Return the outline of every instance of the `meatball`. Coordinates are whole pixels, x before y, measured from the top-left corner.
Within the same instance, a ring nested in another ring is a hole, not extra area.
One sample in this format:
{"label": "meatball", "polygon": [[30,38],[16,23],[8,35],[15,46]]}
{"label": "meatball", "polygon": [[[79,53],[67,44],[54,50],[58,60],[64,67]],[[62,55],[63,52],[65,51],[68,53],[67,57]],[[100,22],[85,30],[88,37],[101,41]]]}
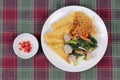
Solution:
{"label": "meatball", "polygon": [[64,39],[67,43],[67,41],[71,40],[71,38],[69,34],[66,34],[64,35]]}
{"label": "meatball", "polygon": [[76,57],[77,56],[71,55],[70,55],[68,59],[69,59],[70,62],[73,62],[77,60]]}
{"label": "meatball", "polygon": [[65,53],[69,54],[72,53],[72,47],[70,45],[66,44],[65,46],[64,44],[64,49]]}

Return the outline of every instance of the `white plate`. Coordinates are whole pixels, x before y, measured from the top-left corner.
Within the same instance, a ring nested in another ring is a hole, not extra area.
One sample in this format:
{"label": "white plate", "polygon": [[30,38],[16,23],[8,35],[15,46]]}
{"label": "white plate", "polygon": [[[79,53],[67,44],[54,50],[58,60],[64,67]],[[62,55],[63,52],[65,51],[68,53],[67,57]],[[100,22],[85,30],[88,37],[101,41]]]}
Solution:
{"label": "white plate", "polygon": [[[38,46],[38,42],[36,38],[31,34],[27,33],[22,33],[24,34],[20,34],[19,37],[18,35],[14,41],[13,45],[13,49],[16,55],[21,58],[23,59],[27,59],[32,57],[37,53],[39,45]],[[32,50],[28,53],[23,52],[25,51],[20,51],[19,48],[19,42],[26,41],[27,41],[27,40],[31,42],[32,46]]]}
{"label": "white plate", "polygon": [[[60,69],[65,70],[63,71],[74,72],[80,72],[88,69],[94,66],[100,61],[104,54],[106,50],[108,41],[108,37],[106,27],[103,21],[102,20],[96,13],[89,9],[81,6],[66,6],[68,7],[64,7],[56,11],[48,18],[43,27],[41,37],[41,41],[43,50],[45,55],[52,64]],[[86,13],[86,14],[92,18],[93,18],[94,22],[94,23],[98,29],[99,30],[99,34],[97,38],[98,43],[98,47],[97,49],[93,51],[94,58],[88,61],[84,61],[80,62],[78,66],[73,66],[69,64],[68,64],[56,54],[55,53],[54,51],[50,49],[50,48],[46,42],[43,36],[47,33],[51,31],[52,29],[51,24],[57,21],[61,18],[71,13],[71,12],[75,12],[73,11],[82,11]]]}

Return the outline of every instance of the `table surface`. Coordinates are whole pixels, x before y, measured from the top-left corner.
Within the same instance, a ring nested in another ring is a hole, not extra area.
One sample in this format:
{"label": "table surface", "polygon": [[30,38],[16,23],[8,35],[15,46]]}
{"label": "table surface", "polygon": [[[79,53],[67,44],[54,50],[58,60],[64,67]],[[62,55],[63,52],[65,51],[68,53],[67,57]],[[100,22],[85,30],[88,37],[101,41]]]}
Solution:
{"label": "table surface", "polygon": [[[0,0],[0,80],[119,80],[120,78],[119,74],[120,74],[120,46],[120,18],[120,0]],[[74,73],[66,72],[59,69],[52,65],[47,59],[43,53],[41,46],[40,46],[39,49],[38,53],[33,58],[25,60],[19,58],[15,55],[12,47],[13,43],[13,41],[17,35],[26,32],[34,34],[37,38],[39,42],[39,46],[40,44],[41,45],[40,40],[41,31],[44,23],[50,14],[54,12],[56,10],[60,8],[65,6],[69,6],[70,5],[75,5],[84,6],[89,8],[93,10],[102,18],[106,25],[109,37],[109,40],[107,49],[105,54],[101,61],[95,66],[87,71]]]}

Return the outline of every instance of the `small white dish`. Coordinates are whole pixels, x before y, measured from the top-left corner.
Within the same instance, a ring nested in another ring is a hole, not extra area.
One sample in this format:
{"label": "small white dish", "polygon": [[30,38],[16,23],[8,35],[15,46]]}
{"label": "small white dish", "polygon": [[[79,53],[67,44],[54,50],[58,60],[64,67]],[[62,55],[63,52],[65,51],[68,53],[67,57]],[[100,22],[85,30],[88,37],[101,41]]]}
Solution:
{"label": "small white dish", "polygon": [[[13,49],[16,55],[21,58],[23,59],[27,59],[32,57],[37,53],[39,45],[37,40],[32,34],[28,33],[24,33],[19,35],[18,35],[14,41],[13,44]],[[30,52],[29,53],[23,52],[25,51],[20,51],[19,48],[20,48],[20,44],[19,43],[24,41],[30,41],[32,48]]]}
{"label": "small white dish", "polygon": [[[108,41],[108,36],[106,27],[102,19],[93,11],[87,8],[80,6],[66,6],[68,7],[64,7],[60,9],[59,9],[56,11],[50,16],[49,17],[46,21],[43,27],[41,37],[41,42],[44,53],[47,58],[52,64],[60,69],[65,70],[63,71],[74,72],[79,72],[87,70],[96,65],[102,58],[105,53],[107,47]],[[53,30],[51,26],[51,24],[55,22],[74,11],[82,11],[87,14],[87,15],[93,19],[94,23],[95,24],[97,29],[98,29],[99,33],[97,40],[98,42],[98,48],[96,49],[92,52],[94,57],[93,59],[86,61],[84,61],[80,62],[78,66],[75,66],[68,64],[61,58],[49,47],[44,38],[44,35],[49,32]]]}

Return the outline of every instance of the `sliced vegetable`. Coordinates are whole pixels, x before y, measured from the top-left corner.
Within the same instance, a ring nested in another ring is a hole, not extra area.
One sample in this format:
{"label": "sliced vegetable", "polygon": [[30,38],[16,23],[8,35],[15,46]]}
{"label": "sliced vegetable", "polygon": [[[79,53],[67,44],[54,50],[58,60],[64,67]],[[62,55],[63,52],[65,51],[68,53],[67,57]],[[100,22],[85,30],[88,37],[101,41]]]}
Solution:
{"label": "sliced vegetable", "polygon": [[77,66],[79,62],[77,61],[79,60],[77,60],[72,63],[74,64],[72,65]]}
{"label": "sliced vegetable", "polygon": [[86,41],[91,42],[91,40],[85,36],[79,36]]}
{"label": "sliced vegetable", "polygon": [[87,50],[88,51],[90,51],[96,48],[97,46],[98,45],[93,42],[88,42],[82,39],[83,38],[79,38],[78,37],[77,42],[79,45],[81,47]]}
{"label": "sliced vegetable", "polygon": [[65,43],[69,44],[77,44],[77,42],[73,40],[70,40]]}
{"label": "sliced vegetable", "polygon": [[82,47],[77,47],[79,48],[83,50],[84,51],[88,51],[86,49]]}
{"label": "sliced vegetable", "polygon": [[91,41],[93,44],[97,45],[97,40],[93,37],[89,35],[88,37]]}
{"label": "sliced vegetable", "polygon": [[85,34],[84,37],[88,37],[89,35],[90,34]]}
{"label": "sliced vegetable", "polygon": [[74,60],[76,56],[76,59],[79,59],[77,58],[82,57],[82,59],[86,61],[87,59],[88,61],[89,57],[93,57],[89,54],[91,53],[87,53],[93,50],[97,47],[97,40],[93,37],[87,34],[85,36],[81,36],[78,38],[76,39],[78,40],[70,40],[65,43],[67,44],[72,48],[72,52],[68,55],[73,56],[74,56],[73,60],[72,61],[74,66],[76,66],[78,63],[78,61],[76,60]]}
{"label": "sliced vegetable", "polygon": [[76,53],[80,54],[84,54],[84,51],[80,50],[75,50]]}
{"label": "sliced vegetable", "polygon": [[76,45],[74,44],[69,45],[71,46],[73,50],[79,50],[79,47],[78,49],[79,45],[77,43]]}
{"label": "sliced vegetable", "polygon": [[79,54],[74,51],[70,54],[76,56],[78,59],[79,56],[83,56],[83,54]]}
{"label": "sliced vegetable", "polygon": [[75,65],[76,67],[79,63],[84,61],[84,58],[83,60],[84,56],[80,56],[80,58],[79,56],[75,62],[73,62],[74,67]]}
{"label": "sliced vegetable", "polygon": [[86,62],[87,60],[87,56],[84,56],[84,58],[83,58]]}

